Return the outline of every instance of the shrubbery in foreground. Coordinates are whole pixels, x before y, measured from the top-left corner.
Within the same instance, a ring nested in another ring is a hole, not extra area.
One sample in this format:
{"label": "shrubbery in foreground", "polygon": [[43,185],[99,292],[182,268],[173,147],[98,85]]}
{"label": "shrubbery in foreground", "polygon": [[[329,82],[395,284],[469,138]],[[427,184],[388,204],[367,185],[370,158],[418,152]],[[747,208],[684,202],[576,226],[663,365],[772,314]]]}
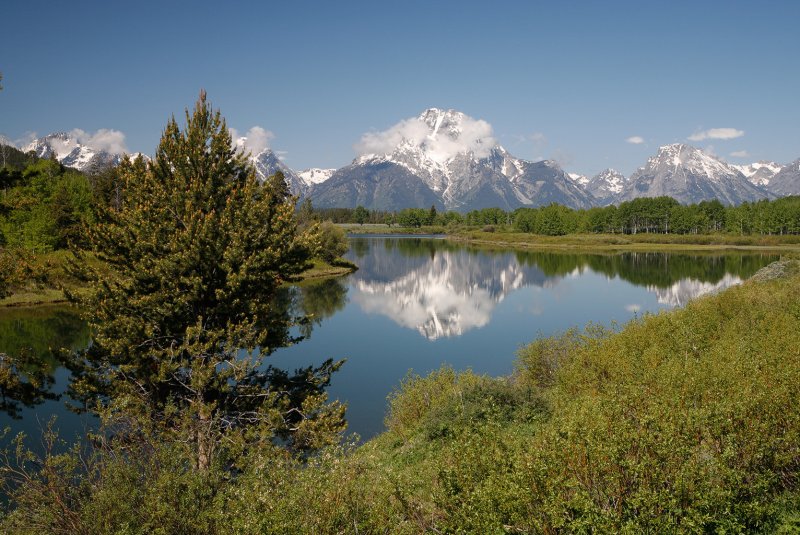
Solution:
{"label": "shrubbery in foreground", "polygon": [[142,432],[138,443],[106,443],[85,458],[74,452],[44,459],[42,471],[31,472],[13,494],[12,511],[3,521],[2,530],[19,533],[232,533],[366,533],[473,532],[477,533],[581,531],[622,532],[791,532],[800,526],[800,276],[746,285],[689,304],[686,308],[636,320],[617,332],[595,327],[537,341],[521,351],[513,377],[496,379],[444,368],[424,378],[410,375],[389,399],[388,431],[362,446],[334,447],[303,461],[278,448],[245,454],[233,465],[216,465],[206,472],[197,471],[185,447]]}

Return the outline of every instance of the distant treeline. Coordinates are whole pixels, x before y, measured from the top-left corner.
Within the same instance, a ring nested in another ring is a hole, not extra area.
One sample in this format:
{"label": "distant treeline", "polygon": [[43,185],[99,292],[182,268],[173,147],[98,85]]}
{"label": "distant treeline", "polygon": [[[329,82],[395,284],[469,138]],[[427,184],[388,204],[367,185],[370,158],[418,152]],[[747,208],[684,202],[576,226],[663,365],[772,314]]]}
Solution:
{"label": "distant treeline", "polygon": [[[369,210],[361,206],[354,208],[315,208],[308,198],[297,205],[299,222],[314,220],[342,223],[399,225],[405,227],[437,226],[446,227],[470,226],[491,229],[497,227],[535,234],[554,236],[578,233],[636,234],[640,233],[693,234],[725,233],[739,235],[769,235],[800,234],[800,197],[794,196],[770,201],[765,200],[728,207],[716,200],[683,206],[670,197],[640,198],[611,206],[577,210],[557,204],[534,208],[519,208],[513,211],[491,208],[471,211],[465,214],[452,211],[441,212],[434,208],[410,208],[398,211]],[[93,222],[100,207],[118,207],[122,201],[123,190],[114,167],[88,174],[63,166],[53,158],[40,158],[0,144],[0,244],[40,252],[44,252],[65,248],[70,243],[82,245],[84,224]]]}
{"label": "distant treeline", "polygon": [[554,236],[578,233],[602,233],[625,234],[651,233],[670,234],[705,234],[721,232],[740,235],[760,234],[765,235],[800,234],[800,197],[792,196],[770,201],[766,200],[734,206],[724,206],[719,200],[703,201],[696,204],[682,205],[672,197],[640,198],[610,206],[576,210],[559,204],[552,204],[537,208],[519,208],[510,212],[497,208],[474,210],[464,214],[452,211],[438,212],[433,205],[430,209],[410,208],[395,212],[368,210],[360,206],[354,209],[340,208],[314,209],[309,200],[303,203],[300,210],[337,223],[382,224],[412,227],[429,226],[456,226],[505,227],[528,233]]}

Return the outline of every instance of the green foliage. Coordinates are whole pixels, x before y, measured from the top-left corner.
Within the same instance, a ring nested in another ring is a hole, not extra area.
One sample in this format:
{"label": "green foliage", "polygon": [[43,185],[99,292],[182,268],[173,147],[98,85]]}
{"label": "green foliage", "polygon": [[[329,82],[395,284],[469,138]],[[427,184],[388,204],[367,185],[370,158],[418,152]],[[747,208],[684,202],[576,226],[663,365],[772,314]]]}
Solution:
{"label": "green foliage", "polygon": [[[38,252],[44,252],[65,248],[70,244],[80,244],[83,234],[82,227],[93,219],[93,207],[91,187],[85,175],[73,170],[63,168],[59,163],[49,159],[38,160],[28,156],[10,158],[9,166],[0,170],[0,177],[5,187],[0,202],[0,231],[6,244]],[[24,170],[19,169],[24,164]]]}
{"label": "green foliage", "polygon": [[324,221],[319,227],[318,233],[319,245],[318,256],[325,261],[331,264],[335,262],[348,251],[349,247],[345,231],[340,227],[328,221]]}
{"label": "green foliage", "polygon": [[303,460],[272,446],[238,457],[235,475],[216,462],[203,473],[192,469],[193,456],[183,443],[134,425],[134,432],[102,434],[126,438],[108,441],[88,459],[74,453],[38,460],[44,470],[24,475],[32,480],[10,491],[15,508],[3,521],[2,529],[19,533],[58,532],[313,533],[510,533],[598,532],[605,533],[721,532],[793,533],[800,522],[800,405],[800,280],[794,268],[785,270],[792,278],[749,283],[691,303],[684,309],[640,318],[617,331],[593,326],[538,340],[520,351],[517,369],[511,378],[495,379],[445,367],[425,377],[410,374],[390,397],[386,433],[359,447],[327,448]]}
{"label": "green foliage", "polygon": [[363,206],[359,205],[355,209],[353,213],[353,218],[356,223],[363,225],[367,221],[369,216],[369,212]]}
{"label": "green foliage", "polygon": [[409,208],[400,211],[397,216],[397,223],[401,226],[418,228],[424,225],[430,224],[429,220],[430,212],[421,208]]}
{"label": "green foliage", "polygon": [[0,299],[4,298],[11,294],[13,289],[22,285],[31,277],[32,268],[30,254],[26,251],[17,247],[7,247],[0,244]]}
{"label": "green foliage", "polygon": [[282,175],[276,174],[261,185],[245,156],[236,151],[220,113],[213,113],[202,92],[193,112],[186,111],[186,130],[181,130],[174,119],[168,123],[152,162],[123,160],[118,169],[124,188],[120,210],[101,209],[99,223],[90,229],[89,240],[105,270],[85,269],[92,290],[79,301],[93,331],[93,343],[83,362],[76,362],[72,393],[89,403],[110,401],[112,407],[148,417],[193,445],[195,466],[206,470],[217,456],[236,455],[239,449],[280,439],[296,450],[313,449],[330,440],[343,428],[343,406],[325,403],[324,389],[341,363],[326,362],[316,368],[299,369],[295,374],[261,366],[261,358],[277,348],[295,341],[288,330],[300,320],[289,316],[273,299],[279,285],[299,275],[318,248],[315,234],[297,232],[293,203]]}
{"label": "green foliage", "polygon": [[467,213],[464,217],[466,224],[475,226],[492,225],[505,225],[508,221],[508,214],[500,208],[486,208],[479,210],[474,210]]}

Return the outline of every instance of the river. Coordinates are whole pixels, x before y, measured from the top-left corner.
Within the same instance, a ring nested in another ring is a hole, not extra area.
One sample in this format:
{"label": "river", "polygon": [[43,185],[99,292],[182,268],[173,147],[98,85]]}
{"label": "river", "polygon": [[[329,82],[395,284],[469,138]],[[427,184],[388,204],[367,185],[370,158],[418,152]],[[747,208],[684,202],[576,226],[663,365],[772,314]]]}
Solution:
{"label": "river", "polygon": [[[492,375],[512,374],[516,350],[531,340],[590,323],[621,324],[641,315],[684,305],[691,299],[738,284],[778,256],[769,254],[625,253],[603,255],[513,251],[474,247],[431,237],[353,237],[346,257],[361,268],[347,277],[310,283],[287,289],[279,301],[313,318],[310,324],[294,333],[306,338],[293,346],[280,349],[266,359],[270,365],[291,369],[317,364],[328,358],[347,358],[345,366],[333,377],[328,396],[347,402],[349,430],[367,439],[382,431],[387,397],[409,371],[422,375],[445,364]],[[65,392],[70,372],[60,367],[54,353],[57,348],[79,349],[89,344],[89,331],[72,310],[62,307],[0,310],[0,353],[26,356],[26,365],[46,378],[43,389],[55,395]],[[65,409],[66,396],[29,405],[6,394],[0,415],[2,426],[33,435],[55,414],[63,437],[68,440],[81,436],[94,420],[74,415]]]}

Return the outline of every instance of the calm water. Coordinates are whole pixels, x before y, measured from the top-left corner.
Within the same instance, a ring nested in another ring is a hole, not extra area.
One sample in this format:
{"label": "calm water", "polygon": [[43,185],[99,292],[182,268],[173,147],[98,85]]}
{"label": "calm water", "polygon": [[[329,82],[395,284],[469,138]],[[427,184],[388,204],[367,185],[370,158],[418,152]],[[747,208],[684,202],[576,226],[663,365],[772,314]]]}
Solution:
{"label": "calm water", "polygon": [[[510,374],[517,349],[541,335],[548,335],[591,322],[606,324],[625,322],[637,315],[683,305],[691,298],[737,284],[774,259],[775,255],[688,255],[649,253],[598,255],[494,251],[432,239],[385,237],[353,238],[347,258],[360,266],[360,270],[348,277],[294,290],[298,301],[319,318],[309,337],[298,345],[280,350],[272,358],[274,364],[284,367],[319,362],[329,357],[348,359],[346,364],[333,380],[329,396],[347,401],[350,429],[367,439],[382,430],[387,396],[411,368],[421,376],[446,363],[456,368],[494,375]],[[325,304],[318,311],[313,305],[319,301]]]}
{"label": "calm water", "polygon": [[[470,368],[479,373],[498,375],[511,373],[516,350],[535,338],[592,322],[606,324],[627,321],[637,315],[683,305],[691,298],[737,284],[777,257],[763,254],[699,255],[648,253],[597,255],[496,251],[460,245],[433,238],[368,237],[352,239],[348,258],[360,266],[359,271],[347,277],[288,289],[281,301],[314,317],[313,324],[302,332],[307,338],[295,346],[281,349],[267,359],[270,364],[289,369],[320,363],[327,358],[347,358],[347,363],[333,379],[329,397],[347,402],[350,430],[368,438],[382,431],[387,396],[410,369],[422,375],[447,363],[460,370]],[[88,330],[68,308],[0,311],[0,353],[18,354],[28,351],[31,363],[53,378],[52,392],[64,392],[69,372],[59,366],[50,348],[80,348],[89,345]],[[58,415],[61,432],[69,439],[92,423],[65,410],[63,400],[46,400],[34,407],[9,406],[0,415],[1,424],[35,435],[52,414]],[[9,416],[17,408],[19,420]]]}

